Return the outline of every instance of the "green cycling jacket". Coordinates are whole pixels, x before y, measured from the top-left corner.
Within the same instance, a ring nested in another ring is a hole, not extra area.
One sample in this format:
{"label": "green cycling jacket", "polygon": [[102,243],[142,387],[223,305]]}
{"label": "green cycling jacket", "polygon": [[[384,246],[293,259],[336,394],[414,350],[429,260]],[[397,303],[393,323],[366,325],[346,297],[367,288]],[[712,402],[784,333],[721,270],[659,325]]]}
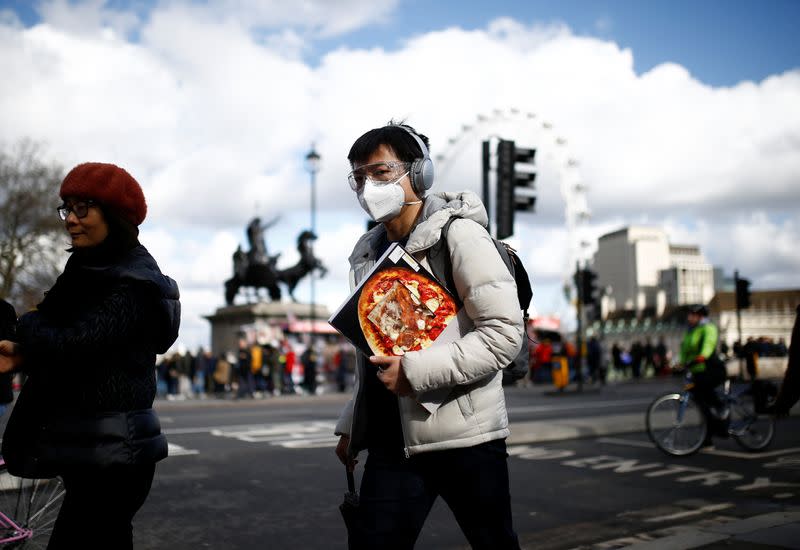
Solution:
{"label": "green cycling jacket", "polygon": [[[706,370],[707,360],[716,352],[718,340],[718,328],[712,323],[707,321],[700,323],[691,329],[685,336],[681,344],[679,361],[683,365],[688,366],[693,373],[702,372]],[[693,363],[694,359],[700,355],[704,357],[706,361]]]}

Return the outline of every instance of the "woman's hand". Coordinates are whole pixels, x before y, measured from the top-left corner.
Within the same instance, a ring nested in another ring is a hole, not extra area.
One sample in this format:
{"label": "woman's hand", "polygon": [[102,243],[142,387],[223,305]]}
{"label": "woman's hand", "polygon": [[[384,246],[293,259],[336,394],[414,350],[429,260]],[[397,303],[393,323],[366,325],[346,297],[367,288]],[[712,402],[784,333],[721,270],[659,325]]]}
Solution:
{"label": "woman's hand", "polygon": [[377,375],[379,379],[386,387],[390,391],[400,396],[408,396],[413,394],[413,391],[408,380],[405,375],[401,365],[401,357],[395,356],[372,356],[369,361],[379,368]]}
{"label": "woman's hand", "polygon": [[14,342],[7,340],[2,340],[0,343],[0,373],[7,373],[16,371],[22,366],[22,357],[18,350],[17,346]]}

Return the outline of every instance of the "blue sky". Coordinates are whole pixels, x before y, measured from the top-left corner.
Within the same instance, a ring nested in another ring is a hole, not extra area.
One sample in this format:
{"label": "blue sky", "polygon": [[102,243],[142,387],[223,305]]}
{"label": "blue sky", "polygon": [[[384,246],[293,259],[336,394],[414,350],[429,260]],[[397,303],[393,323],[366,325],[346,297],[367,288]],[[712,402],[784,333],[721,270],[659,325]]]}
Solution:
{"label": "blue sky", "polygon": [[[521,254],[535,283],[535,305],[540,313],[573,316],[561,288],[569,280],[576,246],[633,223],[663,227],[674,244],[698,244],[709,261],[729,274],[736,268],[758,288],[795,288],[800,270],[797,178],[800,171],[800,43],[795,36],[800,20],[800,1],[512,1],[282,0],[153,1],[47,0],[32,11],[29,2],[0,0],[0,145],[27,137],[45,143],[49,155],[66,168],[88,160],[114,162],[127,168],[142,184],[150,206],[141,239],[181,288],[184,309],[181,340],[191,347],[207,342],[208,326],[203,317],[222,305],[222,284],[232,271],[230,259],[252,214],[282,219],[266,236],[271,253],[281,252],[280,269],[296,261],[295,237],[309,223],[309,178],[302,161],[313,141],[323,158],[318,180],[318,253],[330,271],[316,286],[318,299],[333,311],[347,295],[347,257],[366,220],[346,182],[346,153],[356,136],[393,118],[405,119],[432,138],[432,154],[447,153],[447,162],[437,160],[435,191],[478,190],[480,141],[494,134],[537,149],[539,197],[536,214],[520,215],[511,243]],[[581,183],[591,218],[570,230],[569,215],[583,207],[566,191]],[[302,282],[297,296],[310,294]]]}
{"label": "blue sky", "polygon": [[671,61],[681,64],[702,81],[714,85],[733,85],[742,80],[760,80],[769,75],[800,66],[800,2],[793,0],[661,0],[572,0],[548,1],[536,0],[518,1],[510,0],[447,2],[432,2],[424,0],[408,0],[401,3],[393,16],[391,31],[377,26],[343,38],[342,42],[360,46],[378,46],[391,47],[407,37],[396,32],[407,28],[410,33],[429,32],[452,24],[467,29],[480,28],[490,19],[501,16],[508,16],[531,22],[553,23],[564,22],[577,34],[615,40],[622,48],[633,48],[636,72],[641,73],[663,62]]}
{"label": "blue sky", "polygon": [[[397,49],[410,36],[456,26],[469,30],[483,28],[490,19],[507,16],[526,22],[565,23],[577,34],[613,40],[622,47],[633,49],[635,70],[640,74],[663,62],[676,62],[688,69],[699,80],[715,86],[731,86],[743,80],[760,81],[767,76],[800,66],[800,0],[523,0],[458,0],[454,1],[402,0],[384,23],[376,23],[341,36],[316,41],[307,55],[314,62],[331,49],[340,47]],[[13,9],[27,26],[40,20],[34,7],[39,2],[24,0],[1,0],[0,7]],[[111,0],[105,4],[115,9],[132,9],[144,15],[155,2],[148,0]]]}

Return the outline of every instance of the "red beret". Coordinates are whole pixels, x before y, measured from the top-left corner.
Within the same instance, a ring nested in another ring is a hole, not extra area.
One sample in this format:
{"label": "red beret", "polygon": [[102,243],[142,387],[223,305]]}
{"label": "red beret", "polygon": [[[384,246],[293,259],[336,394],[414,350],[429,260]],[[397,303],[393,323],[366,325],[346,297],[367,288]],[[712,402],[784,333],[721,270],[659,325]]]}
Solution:
{"label": "red beret", "polygon": [[69,172],[63,181],[60,191],[61,198],[70,197],[77,197],[95,200],[102,205],[114,211],[135,226],[139,226],[145,219],[147,207],[142,189],[135,179],[125,170],[113,164],[92,162],[78,165]]}

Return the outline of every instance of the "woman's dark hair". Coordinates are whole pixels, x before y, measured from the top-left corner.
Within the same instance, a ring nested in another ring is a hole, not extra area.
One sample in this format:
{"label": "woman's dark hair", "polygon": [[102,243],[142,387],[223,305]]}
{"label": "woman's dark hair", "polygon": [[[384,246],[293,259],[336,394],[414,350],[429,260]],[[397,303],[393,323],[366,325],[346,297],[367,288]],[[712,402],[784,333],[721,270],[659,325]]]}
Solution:
{"label": "woman's dark hair", "polygon": [[351,164],[364,162],[382,145],[389,147],[401,161],[410,162],[423,157],[423,153],[415,139],[408,132],[414,132],[430,150],[428,137],[418,133],[412,126],[391,121],[386,126],[370,130],[358,138],[353,144],[347,157]]}
{"label": "woman's dark hair", "polygon": [[111,239],[109,243],[113,248],[118,248],[122,251],[126,251],[131,249],[140,244],[138,239],[139,229],[125,218],[117,213],[113,210],[106,208],[102,208],[104,216],[109,228],[109,234],[106,240]]}

